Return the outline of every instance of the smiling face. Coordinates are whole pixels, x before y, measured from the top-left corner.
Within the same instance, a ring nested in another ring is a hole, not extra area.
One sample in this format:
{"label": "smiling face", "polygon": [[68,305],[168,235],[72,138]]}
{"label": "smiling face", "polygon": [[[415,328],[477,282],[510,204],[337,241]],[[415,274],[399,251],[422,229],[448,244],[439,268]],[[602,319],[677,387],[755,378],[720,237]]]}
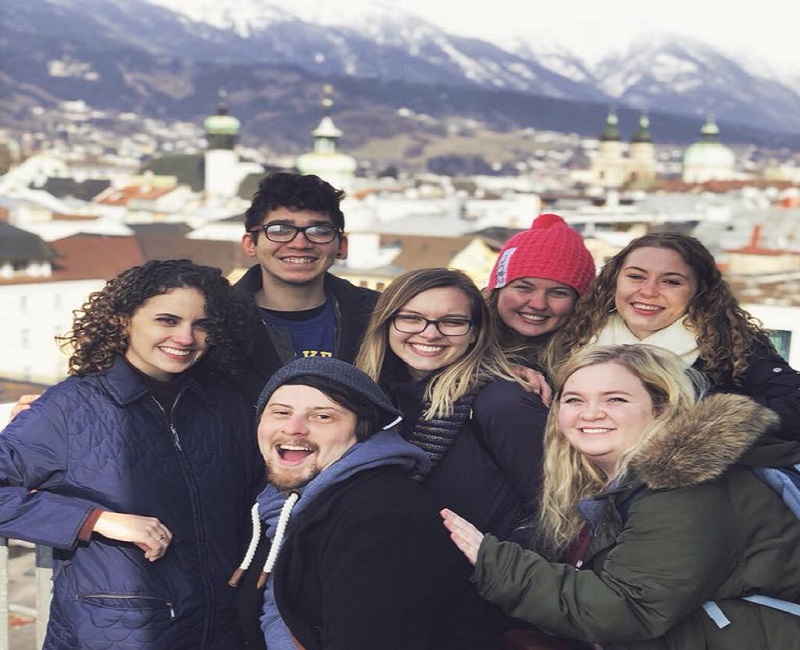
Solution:
{"label": "smiling face", "polygon": [[258,428],[258,443],[265,462],[269,481],[281,490],[296,488],[306,484],[337,460],[356,442],[356,414],[334,402],[318,389],[302,385],[282,385],[272,394],[261,416]]}
{"label": "smiling face", "polygon": [[573,311],[577,298],[576,291],[569,286],[546,278],[521,278],[498,290],[497,307],[498,316],[510,328],[524,337],[537,337],[554,331],[562,326]]}
{"label": "smiling face", "polygon": [[[270,241],[263,232],[259,232],[255,238],[251,232],[243,235],[242,244],[244,251],[248,256],[257,258],[262,270],[262,278],[265,290],[282,284],[303,285],[316,282],[321,284],[325,273],[333,264],[337,257],[346,258],[347,242],[346,237],[338,235],[330,243],[320,244],[310,242],[303,233],[298,233],[292,241],[283,243]],[[286,224],[302,227],[314,225],[335,225],[329,217],[321,213],[280,207],[267,213],[261,224]]]}
{"label": "smiling face", "polygon": [[584,367],[576,371],[566,380],[560,398],[557,420],[559,429],[571,446],[603,470],[609,477],[613,476],[619,459],[638,442],[645,428],[655,418],[652,398],[640,379],[623,366],[613,363],[602,363]]}
{"label": "smiling face", "polygon": [[149,299],[138,308],[130,318],[126,328],[129,341],[125,356],[129,363],[145,374],[155,379],[166,381],[187,370],[203,356],[207,349],[207,326],[204,295],[196,288],[175,288]]}
{"label": "smiling face", "polygon": [[[422,332],[411,334],[399,331],[389,322],[388,327],[388,342],[391,349],[405,364],[411,376],[416,380],[424,379],[434,372],[453,363],[464,355],[478,336],[473,326],[466,334],[445,336],[431,323]],[[396,313],[400,315],[418,316],[431,320],[453,319],[454,321],[473,320],[469,297],[461,289],[454,287],[441,287],[423,291],[405,304]]]}
{"label": "smiling face", "polygon": [[624,260],[617,278],[615,290],[615,307],[629,329],[638,339],[643,340],[653,333],[667,327],[685,315],[691,300],[697,292],[697,279],[692,269],[674,249],[658,247],[643,247],[631,251]]}

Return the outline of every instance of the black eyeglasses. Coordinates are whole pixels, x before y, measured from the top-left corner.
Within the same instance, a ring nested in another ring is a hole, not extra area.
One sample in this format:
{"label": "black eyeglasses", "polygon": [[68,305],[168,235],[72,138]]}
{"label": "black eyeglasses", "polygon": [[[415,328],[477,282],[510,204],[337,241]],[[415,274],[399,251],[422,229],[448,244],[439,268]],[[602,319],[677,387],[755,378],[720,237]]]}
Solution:
{"label": "black eyeglasses", "polygon": [[301,227],[283,223],[272,223],[268,224],[262,224],[247,231],[253,233],[263,231],[268,240],[278,243],[287,243],[293,241],[299,233],[302,233],[310,243],[324,244],[332,242],[337,236],[343,234],[342,229],[332,225],[313,225]]}
{"label": "black eyeglasses", "polygon": [[421,333],[430,325],[434,325],[442,336],[462,336],[467,334],[470,330],[472,326],[472,322],[468,319],[452,317],[440,319],[428,319],[420,316],[407,314],[395,314],[392,318],[393,325],[397,331],[405,333]]}

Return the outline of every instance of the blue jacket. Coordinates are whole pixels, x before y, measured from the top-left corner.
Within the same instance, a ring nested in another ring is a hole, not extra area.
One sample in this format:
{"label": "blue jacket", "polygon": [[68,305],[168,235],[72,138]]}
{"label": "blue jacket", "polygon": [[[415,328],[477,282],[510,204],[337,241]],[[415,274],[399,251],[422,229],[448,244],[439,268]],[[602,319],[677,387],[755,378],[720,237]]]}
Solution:
{"label": "blue jacket", "polygon": [[[226,582],[239,558],[248,524],[247,504],[252,503],[262,472],[250,408],[236,390],[189,376],[174,406],[171,423],[142,380],[121,358],[106,374],[71,377],[50,389],[0,434],[0,534],[55,547],[54,591],[45,649],[209,649],[230,650],[241,646],[232,588]],[[88,543],[77,539],[83,523],[95,508],[156,517],[175,535],[165,556],[151,563],[137,546],[93,535]]]}

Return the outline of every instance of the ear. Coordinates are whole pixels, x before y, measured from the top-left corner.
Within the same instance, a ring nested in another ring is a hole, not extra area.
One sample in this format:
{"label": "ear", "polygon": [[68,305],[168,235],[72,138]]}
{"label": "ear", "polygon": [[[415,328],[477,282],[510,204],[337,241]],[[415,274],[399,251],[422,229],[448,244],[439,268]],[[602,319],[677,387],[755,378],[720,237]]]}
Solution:
{"label": "ear", "polygon": [[256,243],[253,238],[252,234],[246,232],[242,237],[241,244],[243,251],[246,256],[252,257],[256,257]]}
{"label": "ear", "polygon": [[340,237],[339,250],[336,256],[337,259],[345,260],[347,257],[348,245],[348,241],[347,236],[343,235]]}

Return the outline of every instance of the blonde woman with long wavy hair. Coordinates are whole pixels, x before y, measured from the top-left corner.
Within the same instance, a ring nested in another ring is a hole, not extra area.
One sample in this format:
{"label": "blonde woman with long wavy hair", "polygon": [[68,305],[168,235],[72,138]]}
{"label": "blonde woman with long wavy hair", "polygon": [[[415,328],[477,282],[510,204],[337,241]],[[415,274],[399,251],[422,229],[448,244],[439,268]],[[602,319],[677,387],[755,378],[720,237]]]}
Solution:
{"label": "blonde woman with long wavy hair", "polygon": [[475,567],[473,579],[480,595],[510,615],[535,625],[541,633],[610,650],[784,649],[797,643],[798,618],[784,609],[800,599],[800,523],[778,494],[752,471],[759,467],[787,466],[800,461],[800,444],[770,437],[779,420],[775,413],[745,396],[726,394],[702,395],[694,372],[674,353],[653,345],[597,346],[579,351],[562,365],[556,377],[556,393],[545,436],[544,494],[539,520],[539,543],[533,551],[486,534],[450,510],[441,512],[453,541]]}

